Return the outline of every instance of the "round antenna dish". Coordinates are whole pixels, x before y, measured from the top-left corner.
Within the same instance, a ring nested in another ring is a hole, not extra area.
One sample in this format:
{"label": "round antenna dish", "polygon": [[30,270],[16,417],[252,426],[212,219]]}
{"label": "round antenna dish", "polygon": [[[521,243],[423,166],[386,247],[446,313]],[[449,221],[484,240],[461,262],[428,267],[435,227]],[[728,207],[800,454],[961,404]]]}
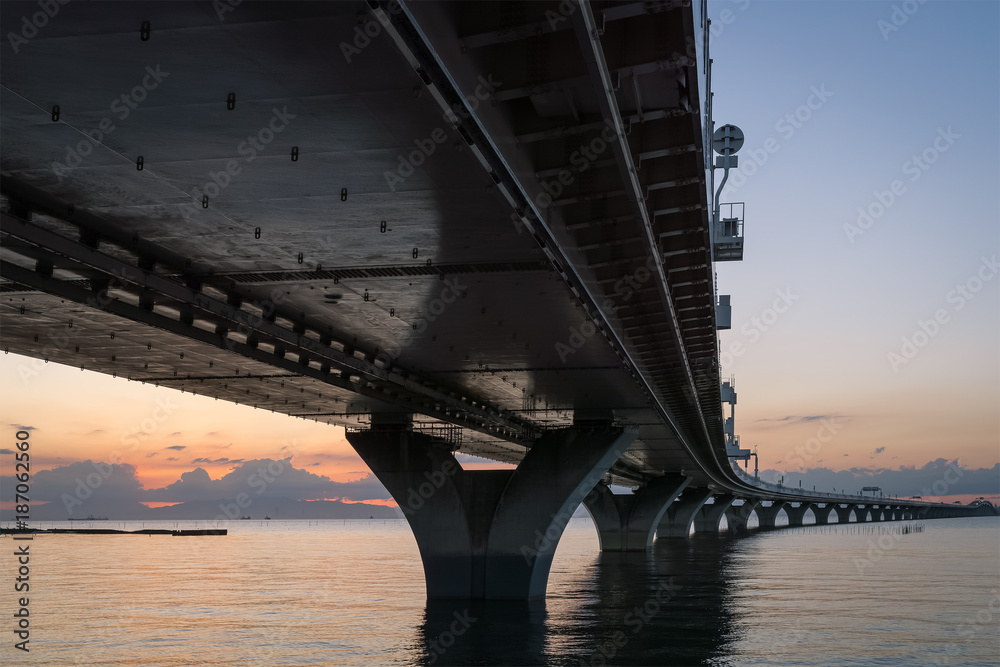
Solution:
{"label": "round antenna dish", "polygon": [[724,155],[731,155],[737,153],[744,143],[744,134],[736,125],[727,124],[716,130],[713,136],[713,149],[717,152]]}

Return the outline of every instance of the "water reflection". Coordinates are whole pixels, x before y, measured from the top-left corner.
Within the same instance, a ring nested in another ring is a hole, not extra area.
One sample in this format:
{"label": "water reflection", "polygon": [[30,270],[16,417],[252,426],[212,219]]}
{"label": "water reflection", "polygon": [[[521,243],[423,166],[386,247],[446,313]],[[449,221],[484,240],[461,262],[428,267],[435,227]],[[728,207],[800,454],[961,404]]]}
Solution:
{"label": "water reflection", "polygon": [[557,589],[550,586],[548,598],[533,603],[505,602],[435,601],[427,605],[421,632],[424,641],[422,665],[665,665],[721,664],[736,627],[727,600],[730,582],[725,578],[734,541],[724,535],[698,535],[688,540],[659,540],[649,553],[602,553],[575,562],[578,571]]}

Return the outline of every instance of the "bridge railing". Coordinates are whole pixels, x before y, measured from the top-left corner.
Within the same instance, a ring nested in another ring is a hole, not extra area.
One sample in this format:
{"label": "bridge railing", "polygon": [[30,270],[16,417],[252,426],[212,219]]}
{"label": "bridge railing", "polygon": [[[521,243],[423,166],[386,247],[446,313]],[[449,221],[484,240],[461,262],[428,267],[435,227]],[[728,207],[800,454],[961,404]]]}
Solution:
{"label": "bridge railing", "polygon": [[854,502],[894,502],[902,500],[888,497],[878,498],[856,494],[849,494],[832,492],[812,491],[805,489],[793,487],[787,487],[783,485],[764,481],[750,475],[739,466],[738,462],[732,460],[732,466],[738,477],[756,487],[761,489],[783,494],[799,495],[812,497],[819,496],[832,499],[842,499]]}

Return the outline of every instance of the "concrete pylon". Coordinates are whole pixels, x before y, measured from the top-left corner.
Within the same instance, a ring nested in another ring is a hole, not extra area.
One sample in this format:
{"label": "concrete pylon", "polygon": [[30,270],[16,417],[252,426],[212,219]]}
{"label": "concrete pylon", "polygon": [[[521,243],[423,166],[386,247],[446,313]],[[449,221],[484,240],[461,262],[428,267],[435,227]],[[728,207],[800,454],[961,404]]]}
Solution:
{"label": "concrete pylon", "polygon": [[428,599],[527,599],[544,596],[553,554],[567,522],[582,501],[636,437],[636,430],[610,426],[596,428],[576,427],[550,431],[537,440],[515,470],[464,471],[444,442],[402,427],[346,433],[349,442],[400,505],[414,533],[422,559]]}
{"label": "concrete pylon", "polygon": [[783,501],[772,501],[771,505],[767,507],[762,505],[756,508],[756,511],[759,521],[760,528],[765,529],[776,528],[775,524],[778,513],[788,504]]}
{"label": "concrete pylon", "polygon": [[804,517],[805,513],[810,509],[811,504],[807,502],[803,502],[797,507],[793,507],[790,503],[785,505],[784,509],[788,518],[788,522],[789,527],[799,527],[803,525]]}
{"label": "concrete pylon", "polygon": [[599,482],[583,502],[597,526],[602,551],[644,551],[651,548],[654,535],[661,518],[669,506],[691,481],[690,477],[668,474],[654,480],[631,494],[613,494],[603,481]]}
{"label": "concrete pylon", "polygon": [[854,512],[855,506],[848,504],[842,508],[839,504],[834,504],[833,507],[837,514],[838,518],[838,524],[845,524],[850,523],[850,517],[853,510]]}
{"label": "concrete pylon", "polygon": [[689,538],[692,524],[695,516],[706,502],[713,494],[712,490],[704,487],[696,488],[688,487],[679,498],[669,505],[661,518],[657,531],[657,539],[670,538]]}
{"label": "concrete pylon", "polygon": [[879,522],[883,520],[883,509],[879,506],[874,505],[870,507],[871,522]]}
{"label": "concrete pylon", "polygon": [[695,515],[694,520],[694,526],[695,532],[701,532],[718,533],[721,518],[735,500],[734,496],[728,494],[716,496],[713,504],[704,504]]}
{"label": "concrete pylon", "polygon": [[856,520],[857,523],[864,523],[869,521],[869,514],[870,506],[854,505],[854,508]]}
{"label": "concrete pylon", "polygon": [[816,520],[816,525],[829,525],[829,517],[834,504],[829,503],[825,503],[823,507],[820,507],[818,503],[810,504]]}
{"label": "concrete pylon", "polygon": [[747,525],[749,517],[759,505],[760,501],[753,499],[746,499],[743,504],[738,506],[734,504],[725,510],[725,515],[727,522],[727,529],[730,534],[735,535],[743,535],[747,533],[748,529]]}

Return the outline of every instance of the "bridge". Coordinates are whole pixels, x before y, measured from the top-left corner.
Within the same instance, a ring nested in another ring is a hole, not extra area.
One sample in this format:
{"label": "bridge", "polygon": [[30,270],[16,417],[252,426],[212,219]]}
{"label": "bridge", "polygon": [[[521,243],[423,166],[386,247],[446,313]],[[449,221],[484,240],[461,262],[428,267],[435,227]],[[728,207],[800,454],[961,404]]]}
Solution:
{"label": "bridge", "polygon": [[[2,3],[3,24],[21,27],[2,62],[2,347],[42,363],[58,363],[345,427],[348,440],[401,506],[418,541],[430,598],[530,598],[544,595],[551,558],[568,519],[582,502],[595,520],[603,550],[643,551],[658,539],[685,539],[693,531],[744,531],[752,512],[766,529],[784,512],[794,527],[811,511],[817,522],[882,521],[995,513],[993,508],[812,492],[761,483],[738,467],[748,456],[722,406],[736,404],[735,388],[720,377],[718,330],[729,325],[729,298],[715,289],[714,262],[742,259],[742,215],[715,211],[716,166],[736,166],[736,134],[723,132],[715,155],[705,2],[390,2],[258,3],[218,0],[213,3]],[[462,470],[459,452],[516,465],[506,470]]]}

